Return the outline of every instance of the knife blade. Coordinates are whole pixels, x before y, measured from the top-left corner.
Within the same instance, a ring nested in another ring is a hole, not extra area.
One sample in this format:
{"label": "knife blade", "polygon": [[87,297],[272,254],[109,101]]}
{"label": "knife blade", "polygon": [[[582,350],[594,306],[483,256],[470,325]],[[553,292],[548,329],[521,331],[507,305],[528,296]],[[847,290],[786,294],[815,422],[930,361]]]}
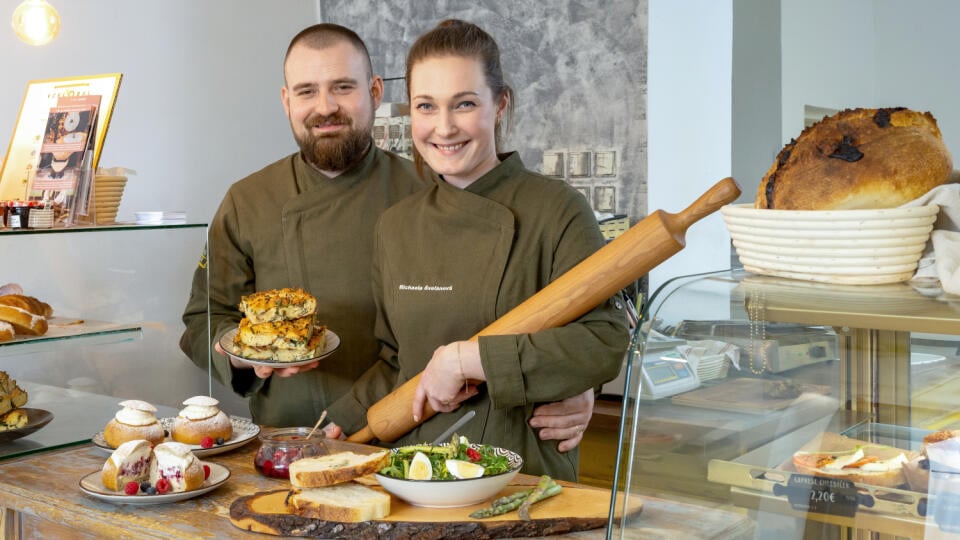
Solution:
{"label": "knife blade", "polygon": [[447,442],[454,433],[468,422],[475,416],[476,412],[475,410],[470,410],[462,416],[452,425],[432,442],[431,445],[435,446]]}

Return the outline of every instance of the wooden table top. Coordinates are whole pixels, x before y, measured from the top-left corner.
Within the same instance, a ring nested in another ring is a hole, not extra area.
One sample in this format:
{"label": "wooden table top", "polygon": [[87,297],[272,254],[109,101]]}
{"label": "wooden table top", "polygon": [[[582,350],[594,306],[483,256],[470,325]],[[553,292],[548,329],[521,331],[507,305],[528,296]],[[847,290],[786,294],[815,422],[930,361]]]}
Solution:
{"label": "wooden table top", "polygon": [[[238,449],[202,459],[230,468],[231,477],[225,484],[204,495],[173,503],[150,505],[117,505],[94,498],[80,490],[80,478],[100,470],[108,455],[102,450],[88,444],[0,461],[0,507],[102,537],[119,538],[269,538],[265,535],[244,531],[234,526],[229,519],[229,506],[240,496],[289,487],[287,480],[265,478],[252,465],[259,442],[254,441]],[[644,497],[642,514],[636,518],[623,536],[629,538],[672,537],[714,539],[752,538],[752,522],[745,516],[732,512]],[[581,539],[604,538],[605,530],[566,534],[560,538]],[[359,445],[338,441],[329,441],[330,448],[357,449]]]}

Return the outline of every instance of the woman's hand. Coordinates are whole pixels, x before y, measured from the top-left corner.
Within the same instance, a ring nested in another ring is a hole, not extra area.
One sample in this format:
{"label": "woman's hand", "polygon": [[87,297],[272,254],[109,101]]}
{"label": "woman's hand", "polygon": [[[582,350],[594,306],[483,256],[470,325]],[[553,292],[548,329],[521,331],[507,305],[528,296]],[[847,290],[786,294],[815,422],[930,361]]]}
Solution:
{"label": "woman's hand", "polygon": [[477,394],[476,384],[471,383],[471,374],[479,374],[482,378],[482,368],[480,368],[479,344],[475,341],[456,342],[437,348],[422,374],[414,395],[412,412],[414,420],[418,421],[423,416],[424,404],[428,403],[435,412],[450,412],[457,409],[460,403]]}
{"label": "woman's hand", "polygon": [[582,394],[568,398],[562,401],[544,404],[535,408],[532,416],[528,422],[531,427],[540,429],[538,436],[542,440],[559,440],[558,448],[559,452],[566,452],[578,446],[582,439],[584,432],[592,417],[594,401],[594,389],[589,389]]}

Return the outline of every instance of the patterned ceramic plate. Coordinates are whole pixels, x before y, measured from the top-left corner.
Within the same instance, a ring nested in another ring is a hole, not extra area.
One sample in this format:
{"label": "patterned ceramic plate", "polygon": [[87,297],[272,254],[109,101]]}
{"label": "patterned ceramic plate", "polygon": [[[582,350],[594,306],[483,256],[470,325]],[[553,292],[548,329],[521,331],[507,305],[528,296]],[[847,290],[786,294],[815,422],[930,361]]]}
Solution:
{"label": "patterned ceramic plate", "polygon": [[[202,457],[220,454],[240,447],[257,437],[260,431],[260,427],[249,419],[231,416],[231,420],[233,431],[232,437],[221,445],[215,445],[210,448],[203,448],[199,445],[188,445],[196,456]],[[115,450],[107,444],[101,431],[93,436],[91,442],[99,449],[109,455]],[[159,420],[161,425],[169,434],[172,430],[175,418],[163,418]],[[168,436],[166,440],[171,441],[173,440]]]}
{"label": "patterned ceramic plate", "polygon": [[271,367],[293,367],[303,365],[317,361],[326,357],[336,351],[340,344],[340,339],[338,335],[328,329],[326,331],[326,336],[323,349],[314,357],[296,361],[285,362],[274,360],[265,360],[251,359],[240,356],[233,353],[233,341],[238,329],[232,329],[224,334],[220,339],[219,344],[225,354],[234,359],[253,365]]}

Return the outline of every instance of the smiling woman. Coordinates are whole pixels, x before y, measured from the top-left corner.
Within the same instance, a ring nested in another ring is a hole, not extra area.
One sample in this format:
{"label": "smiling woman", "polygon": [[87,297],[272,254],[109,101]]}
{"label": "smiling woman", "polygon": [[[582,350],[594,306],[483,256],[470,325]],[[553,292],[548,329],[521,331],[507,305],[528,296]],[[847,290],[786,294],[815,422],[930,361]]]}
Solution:
{"label": "smiling woman", "polygon": [[[410,410],[414,420],[424,422],[397,442],[409,446],[436,439],[454,421],[441,414],[428,419],[426,408],[442,413],[474,411],[479,419],[463,427],[461,433],[473,441],[514,451],[523,456],[524,472],[571,480],[577,479],[578,452],[563,452],[527,423],[535,406],[584,394],[617,375],[627,343],[626,319],[621,301],[604,302],[580,318],[558,328],[515,335],[480,336],[479,340],[460,341],[474,334],[532,296],[605,244],[593,213],[584,197],[561,179],[548,178],[527,170],[517,153],[499,153],[501,126],[509,119],[513,93],[504,82],[499,47],[490,35],[472,23],[449,19],[416,40],[407,57],[407,78],[416,161],[432,169],[431,186],[385,210],[375,231],[374,298],[378,308],[376,333],[383,346],[382,360],[361,377],[349,395],[330,407],[330,417],[352,434],[366,424],[366,410],[400,384],[422,371]],[[432,472],[447,471],[446,458],[429,459]],[[572,427],[568,434],[578,442],[583,428]]]}

